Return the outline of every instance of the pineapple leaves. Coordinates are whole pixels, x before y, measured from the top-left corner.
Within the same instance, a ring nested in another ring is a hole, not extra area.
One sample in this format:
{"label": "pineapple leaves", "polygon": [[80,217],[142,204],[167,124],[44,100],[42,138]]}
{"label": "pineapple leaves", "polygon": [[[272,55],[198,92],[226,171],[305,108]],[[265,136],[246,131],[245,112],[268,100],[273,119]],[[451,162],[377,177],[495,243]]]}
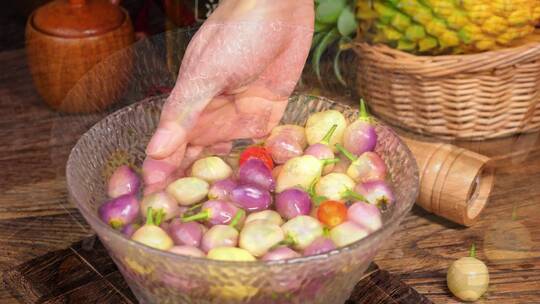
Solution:
{"label": "pineapple leaves", "polygon": [[346,5],[346,0],[328,0],[326,1],[319,1],[319,5],[318,3],[315,14],[315,19],[319,22],[328,24],[332,24],[336,23],[341,13]]}
{"label": "pineapple leaves", "polygon": [[320,83],[322,83],[320,72],[320,61],[321,57],[328,47],[336,41],[340,36],[339,32],[338,32],[337,28],[334,28],[324,36],[321,41],[317,46],[314,51],[312,60],[313,68]]}
{"label": "pineapple leaves", "polygon": [[337,27],[339,32],[342,36],[347,37],[355,32],[355,31],[357,27],[356,19],[353,12],[350,7],[345,7],[347,8],[343,9],[337,21]]}

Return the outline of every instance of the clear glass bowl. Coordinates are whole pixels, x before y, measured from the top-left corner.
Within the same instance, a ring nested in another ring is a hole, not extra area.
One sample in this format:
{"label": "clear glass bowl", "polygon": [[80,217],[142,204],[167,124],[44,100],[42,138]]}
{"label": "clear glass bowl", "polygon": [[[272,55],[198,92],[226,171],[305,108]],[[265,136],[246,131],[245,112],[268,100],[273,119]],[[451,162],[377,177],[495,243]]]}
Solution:
{"label": "clear glass bowl", "polygon": [[[342,303],[346,301],[379,249],[395,230],[414,204],[418,189],[418,171],[415,160],[409,150],[388,126],[377,123],[378,142],[376,149],[388,166],[397,202],[384,213],[384,228],[349,246],[325,254],[282,261],[266,262],[234,262],[218,261],[182,256],[154,249],[132,241],[109,227],[97,217],[97,208],[105,199],[106,178],[114,167],[127,162],[139,167],[144,159],[144,150],[158,122],[164,97],[154,97],[123,109],[103,119],[82,136],[71,152],[67,165],[67,178],[70,200],[75,204],[106,247],[140,303]],[[350,120],[355,119],[358,111],[324,98],[302,95],[292,97],[282,121],[284,123],[304,124],[309,114],[331,108],[339,110]],[[236,147],[244,146],[247,141],[238,141]]]}

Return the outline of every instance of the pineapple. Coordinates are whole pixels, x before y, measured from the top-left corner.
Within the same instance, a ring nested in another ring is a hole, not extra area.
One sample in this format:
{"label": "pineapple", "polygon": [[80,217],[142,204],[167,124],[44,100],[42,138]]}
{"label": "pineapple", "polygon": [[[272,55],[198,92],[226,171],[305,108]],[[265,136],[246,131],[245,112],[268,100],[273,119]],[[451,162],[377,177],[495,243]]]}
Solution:
{"label": "pineapple", "polygon": [[401,50],[416,53],[434,54],[449,53],[473,53],[507,47],[531,35],[540,19],[540,0],[357,0],[357,11],[356,16],[359,22],[359,33],[361,38],[371,42],[384,43]]}

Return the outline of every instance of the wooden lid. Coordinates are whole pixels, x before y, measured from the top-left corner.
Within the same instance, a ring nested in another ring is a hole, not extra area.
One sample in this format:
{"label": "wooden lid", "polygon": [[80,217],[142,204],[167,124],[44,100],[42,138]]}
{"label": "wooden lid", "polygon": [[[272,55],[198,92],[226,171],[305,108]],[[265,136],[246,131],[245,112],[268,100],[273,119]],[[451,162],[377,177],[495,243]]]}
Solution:
{"label": "wooden lid", "polygon": [[33,17],[32,23],[36,29],[50,35],[71,38],[78,38],[99,35],[113,30],[119,27],[124,21],[125,15],[119,7],[111,3],[110,0],[55,0],[37,9]]}

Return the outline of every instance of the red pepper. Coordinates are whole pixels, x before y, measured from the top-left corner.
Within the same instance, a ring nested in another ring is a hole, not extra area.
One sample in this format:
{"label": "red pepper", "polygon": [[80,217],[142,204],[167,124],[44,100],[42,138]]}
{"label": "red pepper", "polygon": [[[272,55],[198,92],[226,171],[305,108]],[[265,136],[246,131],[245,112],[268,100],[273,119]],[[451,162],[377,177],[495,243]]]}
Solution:
{"label": "red pepper", "polygon": [[240,156],[239,161],[240,166],[246,161],[249,159],[254,158],[258,159],[264,162],[264,164],[270,169],[268,170],[272,170],[274,166],[272,158],[270,154],[264,147],[258,146],[250,146],[243,151]]}
{"label": "red pepper", "polygon": [[332,228],[346,221],[347,215],[347,206],[342,202],[329,200],[322,203],[319,207],[317,212],[317,216],[320,222],[331,228]]}

